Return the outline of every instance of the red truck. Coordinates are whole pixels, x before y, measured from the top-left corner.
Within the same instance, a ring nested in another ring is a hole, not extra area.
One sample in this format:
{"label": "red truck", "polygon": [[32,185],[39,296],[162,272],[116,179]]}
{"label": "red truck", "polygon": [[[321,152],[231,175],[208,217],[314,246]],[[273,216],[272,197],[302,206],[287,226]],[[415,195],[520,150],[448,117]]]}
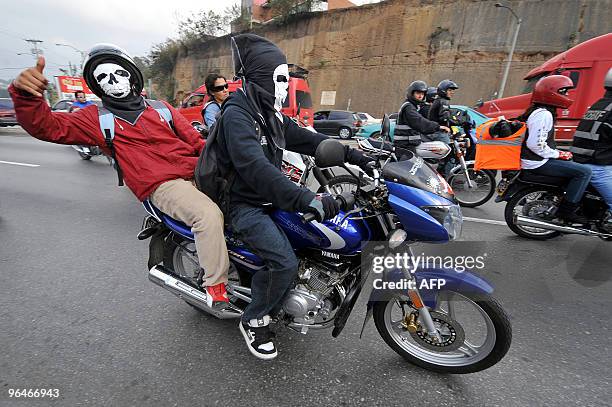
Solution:
{"label": "red truck", "polygon": [[[296,65],[290,64],[289,67],[290,77],[289,81],[288,96],[283,105],[282,113],[290,117],[297,117],[299,108],[299,120],[313,127],[313,108],[311,94],[307,79],[308,71]],[[192,125],[202,123],[202,117],[201,112],[204,105],[210,98],[206,91],[205,85],[202,85],[188,95],[184,100],[178,110],[189,120]],[[235,81],[228,81],[230,95],[242,86],[241,80]]]}
{"label": "red truck", "polygon": [[540,78],[553,74],[565,75],[572,79],[575,88],[568,93],[575,101],[569,109],[559,109],[557,113],[556,139],[562,143],[567,143],[571,141],[575,130],[580,120],[591,105],[603,96],[604,91],[603,84],[606,73],[612,66],[612,32],[604,35],[585,41],[566,51],[555,56],[540,66],[530,71],[524,78],[527,82],[523,94],[484,102],[477,110],[490,117],[504,116],[508,118],[515,118],[525,111],[530,103],[530,94],[535,84]]}

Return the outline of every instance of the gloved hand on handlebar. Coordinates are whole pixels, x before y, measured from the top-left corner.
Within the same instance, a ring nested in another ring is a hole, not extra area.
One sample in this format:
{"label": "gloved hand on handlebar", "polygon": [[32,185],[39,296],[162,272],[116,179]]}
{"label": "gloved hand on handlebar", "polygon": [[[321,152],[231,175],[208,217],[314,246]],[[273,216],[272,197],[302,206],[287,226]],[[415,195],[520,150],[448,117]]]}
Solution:
{"label": "gloved hand on handlebar", "polygon": [[330,219],[334,217],[339,213],[340,209],[340,205],[337,200],[333,197],[329,195],[317,195],[310,203],[306,211],[312,213],[317,216],[317,221],[322,221],[326,219]]}
{"label": "gloved hand on handlebar", "polygon": [[571,152],[567,151],[559,151],[559,159],[567,161],[572,160],[573,156],[573,155]]}
{"label": "gloved hand on handlebar", "polygon": [[352,148],[348,146],[345,146],[345,162],[355,165],[359,166],[361,170],[370,176],[374,175],[373,174],[373,167],[367,164],[375,161],[375,159],[366,155],[361,151],[357,149]]}

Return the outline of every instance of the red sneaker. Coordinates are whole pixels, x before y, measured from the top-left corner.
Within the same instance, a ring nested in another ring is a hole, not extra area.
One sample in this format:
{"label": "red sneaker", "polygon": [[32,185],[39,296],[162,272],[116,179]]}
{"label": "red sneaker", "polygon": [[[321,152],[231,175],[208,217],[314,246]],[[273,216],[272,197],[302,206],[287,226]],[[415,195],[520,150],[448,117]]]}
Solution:
{"label": "red sneaker", "polygon": [[209,307],[220,305],[225,305],[229,303],[229,300],[227,295],[226,288],[224,283],[220,283],[212,286],[206,286],[205,289],[207,296],[206,300]]}

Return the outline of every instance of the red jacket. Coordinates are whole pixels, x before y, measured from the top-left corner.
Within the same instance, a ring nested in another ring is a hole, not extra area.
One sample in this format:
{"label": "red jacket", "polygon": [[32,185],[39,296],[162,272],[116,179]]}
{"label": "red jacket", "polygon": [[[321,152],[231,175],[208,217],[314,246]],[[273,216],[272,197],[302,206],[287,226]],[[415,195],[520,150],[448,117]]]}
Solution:
{"label": "red jacket", "polygon": [[[134,126],[115,116],[115,135],[113,142],[118,163],[122,170],[125,183],[142,202],[163,182],[175,179],[193,179],[196,164],[205,142],[184,117],[166,103],[172,114],[176,135],[156,110],[148,105]],[[99,145],[106,154],[110,154],[99,126],[97,105],[89,106],[72,113],[52,112],[43,98],[32,96],[28,93],[17,89],[12,84],[8,90],[14,102],[17,121],[30,135],[41,140],[62,144],[77,145]]]}

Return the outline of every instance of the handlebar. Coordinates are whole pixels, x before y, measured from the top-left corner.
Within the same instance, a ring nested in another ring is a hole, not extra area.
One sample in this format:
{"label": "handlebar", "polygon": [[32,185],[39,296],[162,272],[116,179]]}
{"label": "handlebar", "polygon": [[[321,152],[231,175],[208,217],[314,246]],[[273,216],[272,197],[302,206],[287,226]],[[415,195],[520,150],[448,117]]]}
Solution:
{"label": "handlebar", "polygon": [[[338,203],[342,211],[346,211],[352,209],[355,204],[355,196],[349,192],[345,192],[336,196],[335,199]],[[317,215],[311,212],[308,212],[301,215],[303,222],[308,223],[313,221],[317,219]]]}

